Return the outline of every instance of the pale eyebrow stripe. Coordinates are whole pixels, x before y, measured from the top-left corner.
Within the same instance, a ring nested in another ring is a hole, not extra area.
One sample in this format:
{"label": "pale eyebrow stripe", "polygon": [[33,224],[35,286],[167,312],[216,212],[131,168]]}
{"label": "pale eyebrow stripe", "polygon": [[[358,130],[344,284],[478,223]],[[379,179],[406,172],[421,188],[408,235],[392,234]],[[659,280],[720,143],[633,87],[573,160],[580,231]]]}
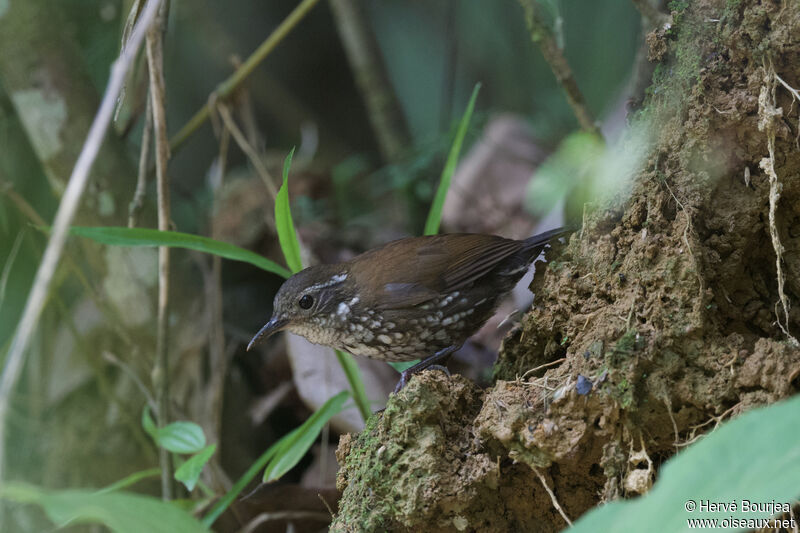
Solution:
{"label": "pale eyebrow stripe", "polygon": [[306,289],[310,291],[316,290],[339,284],[345,281],[347,277],[346,272],[345,274],[339,274],[335,275],[329,280],[325,282],[316,284],[311,286]]}

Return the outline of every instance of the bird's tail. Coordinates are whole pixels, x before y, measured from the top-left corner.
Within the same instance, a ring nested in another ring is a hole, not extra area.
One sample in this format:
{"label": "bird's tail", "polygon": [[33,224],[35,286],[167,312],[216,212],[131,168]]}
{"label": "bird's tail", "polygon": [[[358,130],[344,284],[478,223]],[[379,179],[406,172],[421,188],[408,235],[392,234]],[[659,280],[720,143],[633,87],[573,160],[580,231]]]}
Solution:
{"label": "bird's tail", "polygon": [[541,248],[548,244],[552,240],[557,237],[567,233],[574,232],[577,228],[573,226],[565,226],[547,231],[530,237],[524,240],[525,246],[526,249]]}

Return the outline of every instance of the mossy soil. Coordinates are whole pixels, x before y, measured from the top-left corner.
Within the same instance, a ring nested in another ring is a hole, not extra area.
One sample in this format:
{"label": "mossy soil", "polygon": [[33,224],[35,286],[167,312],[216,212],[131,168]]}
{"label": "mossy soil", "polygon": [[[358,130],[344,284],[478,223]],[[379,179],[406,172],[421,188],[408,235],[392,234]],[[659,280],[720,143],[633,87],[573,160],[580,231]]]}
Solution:
{"label": "mossy soil", "polygon": [[[800,6],[790,1],[703,1],[673,4],[672,25],[648,36],[651,53],[660,60],[644,109],[634,119],[647,122],[656,137],[624,198],[588,206],[583,226],[534,280],[535,305],[503,343],[492,387],[482,391],[465,379],[432,371],[416,376],[359,435],[344,435],[339,447],[341,500],[332,531],[557,531],[567,525],[552,500],[573,520],[598,503],[647,492],[662,462],[724,420],[752,407],[777,401],[800,391],[800,352],[791,335],[800,335],[800,306],[785,315],[780,299],[775,247],[771,227],[783,247],[781,267],[788,304],[800,302],[800,162],[797,113],[800,106],[774,74],[790,86],[800,87]],[[778,180],[770,183],[768,135],[774,132],[773,164]],[[770,192],[781,194],[770,221]],[[759,128],[770,108],[773,113],[772,128]]]}

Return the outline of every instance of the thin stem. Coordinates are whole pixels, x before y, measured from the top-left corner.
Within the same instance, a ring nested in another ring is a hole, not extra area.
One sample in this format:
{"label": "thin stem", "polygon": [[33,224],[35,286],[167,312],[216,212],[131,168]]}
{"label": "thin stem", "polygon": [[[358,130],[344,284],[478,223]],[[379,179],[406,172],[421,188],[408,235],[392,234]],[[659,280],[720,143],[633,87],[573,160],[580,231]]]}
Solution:
{"label": "thin stem", "polygon": [[129,210],[128,227],[132,228],[136,226],[139,211],[142,209],[146,188],[148,172],[148,167],[153,126],[152,102],[150,98],[146,98],[145,122],[143,128],[141,147],[137,179],[137,183],[133,199],[129,205]]}
{"label": "thin stem", "polygon": [[411,136],[398,98],[389,79],[377,41],[360,0],[331,0],[330,4],[347,57],[368,112],[369,118],[384,160],[388,163],[396,162],[411,143]]}
{"label": "thin stem", "polygon": [[248,142],[244,134],[234,121],[229,109],[224,103],[218,102],[216,108],[224,122],[227,129],[241,149],[247,155],[265,186],[274,202],[277,195],[277,190],[272,176],[264,165],[263,162],[253,146]]}
{"label": "thin stem", "polygon": [[115,103],[125,79],[126,74],[133,62],[146,32],[157,12],[162,0],[149,0],[128,43],[112,66],[108,84],[104,96],[71,175],[56,214],[49,240],[39,267],[24,310],[10,347],[0,383],[0,479],[3,479],[3,472],[6,418],[11,394],[19,378],[24,362],[26,351],[41,314],[56,269],[61,257],[69,228],[84,192],[94,163],[113,115]]}
{"label": "thin stem", "polygon": [[[214,92],[217,99],[224,99],[231,95],[236,89],[291,31],[320,0],[303,0],[272,33],[231,76],[217,86]],[[170,148],[174,153],[210,116],[210,105],[205,105],[190,119],[172,139],[170,143]]]}
{"label": "thin stem", "polygon": [[593,133],[602,139],[602,135],[594,118],[587,106],[569,65],[551,30],[542,18],[534,0],[518,0],[524,11],[526,20],[533,42],[538,45],[542,54],[565,93],[567,100],[575,115],[581,128],[588,132]]}
{"label": "thin stem", "polygon": [[[167,172],[168,161],[170,156],[167,129],[165,103],[166,98],[163,68],[163,29],[166,15],[164,8],[147,34],[147,59],[150,82],[149,90],[151,98],[154,132],[157,188],[158,226],[159,231],[168,231],[170,227],[170,217],[169,182]],[[170,247],[160,246],[158,256],[159,287],[158,302],[156,357],[155,366],[152,372],[158,410],[156,416],[159,427],[167,426],[169,418],[169,383],[168,332]],[[174,492],[172,473],[171,456],[165,448],[159,447],[159,455],[163,499],[172,500]]]}

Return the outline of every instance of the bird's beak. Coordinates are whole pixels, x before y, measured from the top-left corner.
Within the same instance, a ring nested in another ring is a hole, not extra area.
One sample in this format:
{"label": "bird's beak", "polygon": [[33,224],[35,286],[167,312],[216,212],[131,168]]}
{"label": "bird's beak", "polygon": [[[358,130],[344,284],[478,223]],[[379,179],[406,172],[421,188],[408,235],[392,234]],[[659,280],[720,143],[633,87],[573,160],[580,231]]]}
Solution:
{"label": "bird's beak", "polygon": [[267,338],[273,334],[284,329],[289,324],[289,320],[286,318],[272,317],[269,322],[266,323],[252,339],[247,346],[247,352],[256,344],[263,339]]}

